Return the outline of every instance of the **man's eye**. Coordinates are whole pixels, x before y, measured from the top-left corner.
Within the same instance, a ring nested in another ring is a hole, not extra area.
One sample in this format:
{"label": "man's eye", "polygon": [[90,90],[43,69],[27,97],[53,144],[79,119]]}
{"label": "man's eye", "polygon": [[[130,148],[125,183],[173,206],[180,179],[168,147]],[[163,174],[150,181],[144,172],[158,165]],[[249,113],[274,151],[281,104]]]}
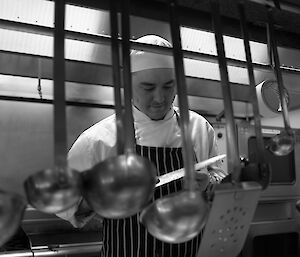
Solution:
{"label": "man's eye", "polygon": [[149,91],[153,90],[155,88],[153,87],[144,87],[144,90]]}

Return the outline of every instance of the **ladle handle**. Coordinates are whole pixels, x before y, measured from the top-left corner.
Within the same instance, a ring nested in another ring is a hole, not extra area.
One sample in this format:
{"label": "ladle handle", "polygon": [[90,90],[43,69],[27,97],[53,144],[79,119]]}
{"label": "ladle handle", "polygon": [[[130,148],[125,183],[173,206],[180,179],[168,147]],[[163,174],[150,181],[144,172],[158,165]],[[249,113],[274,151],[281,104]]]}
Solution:
{"label": "ladle handle", "polygon": [[273,16],[273,12],[271,8],[268,8],[268,28],[267,26],[268,36],[269,42],[272,55],[270,59],[274,61],[274,65],[273,69],[274,69],[278,85],[279,96],[282,109],[283,118],[285,129],[288,133],[289,132],[291,128],[289,119],[287,103],[285,99],[285,92],[283,80],[280,68],[280,63],[277,48],[277,42],[275,34],[274,26],[273,21],[274,23]]}
{"label": "ladle handle", "polygon": [[130,0],[122,0],[122,47],[123,69],[124,103],[125,101],[125,129],[126,135],[124,145],[125,143],[125,153],[131,153],[135,152],[135,145],[136,147],[135,137],[134,122],[132,112],[132,86],[131,71],[130,48],[130,19],[129,15]]}
{"label": "ladle handle", "polygon": [[254,74],[250,47],[248,30],[244,8],[244,0],[238,1],[238,7],[240,18],[240,22],[242,35],[243,39],[247,65],[248,76],[249,78],[250,100],[252,104],[256,137],[258,163],[262,166],[260,167],[261,177],[261,183],[264,190],[270,182],[270,172],[267,166],[265,155],[265,150],[262,132],[260,116],[257,96],[256,91],[255,79]]}
{"label": "ladle handle", "polygon": [[37,62],[38,62],[37,66],[39,67],[37,67],[38,73],[38,84],[37,89],[40,99],[43,99],[42,94],[41,82],[42,76],[42,60],[40,57]]}
{"label": "ladle handle", "polygon": [[183,149],[183,154],[185,170],[185,188],[193,191],[195,186],[193,182],[194,180],[193,154],[192,141],[191,142],[190,132],[189,117],[187,95],[184,67],[183,60],[183,56],[181,43],[180,30],[178,19],[176,12],[176,4],[174,0],[169,3],[171,33],[173,45],[173,56],[174,60],[176,77],[177,85],[177,90],[178,100],[180,112],[180,125],[182,137]]}
{"label": "ladle handle", "polygon": [[234,119],[233,111],[232,100],[229,81],[227,67],[227,63],[225,55],[224,44],[223,40],[222,29],[219,4],[218,0],[210,0],[212,17],[213,19],[213,27],[215,32],[215,36],[218,58],[221,80],[222,92],[224,100],[224,104],[226,123],[226,132],[227,148],[227,152],[228,168],[231,173],[232,182],[238,182],[240,178],[240,174],[241,170],[236,136],[236,129]]}
{"label": "ladle handle", "polygon": [[53,87],[54,95],[54,160],[55,166],[61,170],[65,170],[67,163],[67,145],[66,128],[66,124],[65,83],[65,62],[64,58],[65,44],[65,32],[64,28],[65,24],[65,0],[55,0],[55,14],[54,37],[54,60],[53,64],[54,78],[54,89]]}
{"label": "ladle handle", "polygon": [[113,73],[114,96],[115,104],[116,125],[117,137],[117,155],[123,154],[124,148],[124,142],[123,137],[124,139],[123,130],[122,112],[121,93],[121,87],[120,64],[119,52],[118,31],[118,21],[117,8],[117,4],[116,0],[110,0],[110,17],[111,39],[112,65]]}

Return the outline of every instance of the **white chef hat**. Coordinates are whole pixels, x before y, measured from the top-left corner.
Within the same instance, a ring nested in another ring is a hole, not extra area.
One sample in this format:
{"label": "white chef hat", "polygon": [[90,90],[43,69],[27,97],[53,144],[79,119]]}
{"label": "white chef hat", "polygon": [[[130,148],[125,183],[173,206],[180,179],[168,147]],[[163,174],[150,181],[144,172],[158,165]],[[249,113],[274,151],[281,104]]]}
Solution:
{"label": "white chef hat", "polygon": [[[132,50],[131,53],[131,72],[135,72],[143,70],[158,68],[174,68],[174,64],[172,56],[170,56],[159,54],[153,53],[137,50]],[[161,46],[168,47],[172,47],[171,43],[165,39],[156,35],[147,35],[137,39],[136,42]]]}

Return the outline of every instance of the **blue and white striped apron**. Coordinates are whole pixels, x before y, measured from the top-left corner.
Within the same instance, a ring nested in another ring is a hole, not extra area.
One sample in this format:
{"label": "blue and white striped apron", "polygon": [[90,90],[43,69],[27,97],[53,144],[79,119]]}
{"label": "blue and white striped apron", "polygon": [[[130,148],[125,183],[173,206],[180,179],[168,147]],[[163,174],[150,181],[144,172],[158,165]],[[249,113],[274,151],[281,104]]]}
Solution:
{"label": "blue and white striped apron", "polygon": [[[187,242],[179,244],[171,244],[163,242],[153,237],[148,233],[143,225],[139,221],[139,213],[128,218],[122,219],[103,219],[103,241],[102,256],[105,257],[195,257],[200,243],[201,233],[193,239]],[[183,167],[182,148],[174,148],[152,147],[137,145],[137,153],[151,160],[157,166],[157,176],[176,170]],[[177,191],[181,190],[182,186],[182,180],[177,180],[155,189],[154,197],[153,200]]]}

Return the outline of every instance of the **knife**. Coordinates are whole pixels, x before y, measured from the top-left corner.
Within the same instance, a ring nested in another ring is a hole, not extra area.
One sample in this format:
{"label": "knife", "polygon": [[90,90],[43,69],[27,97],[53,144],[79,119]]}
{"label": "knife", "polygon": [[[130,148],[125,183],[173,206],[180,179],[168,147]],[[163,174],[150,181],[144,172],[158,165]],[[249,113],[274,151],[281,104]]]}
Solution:
{"label": "knife", "polygon": [[[160,176],[156,179],[158,179],[158,181],[155,186],[156,187],[158,187],[170,182],[181,178],[184,177],[185,169],[183,168],[176,170]],[[194,166],[194,170],[198,172],[202,172],[198,170],[205,168],[210,165],[216,162],[225,158],[226,156],[226,154],[222,154],[208,159],[201,162],[195,164]]]}

